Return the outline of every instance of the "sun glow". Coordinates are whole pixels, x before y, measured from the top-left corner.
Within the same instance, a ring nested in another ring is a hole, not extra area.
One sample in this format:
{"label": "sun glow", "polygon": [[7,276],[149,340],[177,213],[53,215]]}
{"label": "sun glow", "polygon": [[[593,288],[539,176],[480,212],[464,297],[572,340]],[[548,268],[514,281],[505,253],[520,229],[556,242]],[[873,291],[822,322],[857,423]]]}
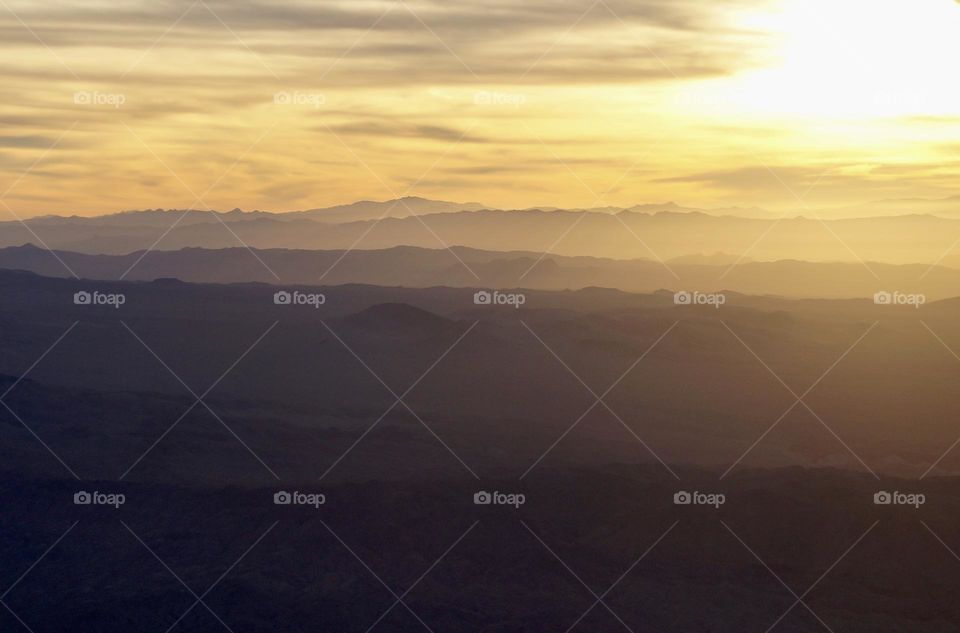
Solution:
{"label": "sun glow", "polygon": [[701,100],[728,116],[739,114],[753,118],[760,116],[817,118],[822,120],[859,119],[956,114],[960,108],[960,85],[942,69],[960,58],[960,6],[953,0],[919,0],[911,3],[895,0],[785,0],[775,11],[751,15],[746,27],[764,29],[776,41],[767,66],[731,79],[709,82],[702,86]]}
{"label": "sun glow", "polygon": [[[421,197],[480,201],[493,207],[592,206],[606,190],[605,202],[627,206],[649,200],[678,200],[694,206],[780,206],[794,202],[759,164],[781,165],[794,174],[833,172],[812,194],[824,208],[886,196],[902,198],[955,196],[960,153],[960,86],[951,72],[960,55],[960,5],[954,0],[707,0],[593,3],[589,0],[478,0],[462,3],[329,0],[320,3],[274,0],[253,12],[246,2],[217,2],[216,14],[187,0],[125,2],[0,0],[4,80],[0,87],[0,181],[16,184],[4,198],[20,217],[57,213],[92,215],[128,208],[191,206],[197,194],[215,185],[202,202],[218,208],[300,209],[335,205],[362,197],[389,198],[413,186]],[[278,93],[303,97],[277,101]],[[0,221],[14,217],[0,207]]]}

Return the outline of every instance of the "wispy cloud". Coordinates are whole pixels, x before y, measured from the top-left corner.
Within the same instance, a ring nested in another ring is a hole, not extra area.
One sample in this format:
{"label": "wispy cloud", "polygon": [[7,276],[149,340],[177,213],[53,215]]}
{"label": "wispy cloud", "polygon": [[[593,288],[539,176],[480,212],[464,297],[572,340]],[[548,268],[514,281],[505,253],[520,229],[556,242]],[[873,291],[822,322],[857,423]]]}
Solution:
{"label": "wispy cloud", "polygon": [[[728,83],[772,60],[770,33],[740,15],[766,11],[781,0],[358,0],[179,0],[126,2],[5,0],[12,12],[0,9],[0,52],[6,61],[0,75],[0,178],[17,178],[64,129],[76,128],[15,190],[25,215],[55,210],[39,202],[55,181],[66,208],[82,213],[110,212],[115,207],[171,207],[191,204],[181,180],[202,191],[266,128],[276,128],[211,195],[209,203],[225,208],[290,208],[304,204],[324,206],[378,193],[382,183],[417,183],[418,196],[461,187],[463,196],[505,206],[591,206],[595,200],[580,182],[609,192],[619,205],[669,198],[702,205],[720,201],[755,205],[783,199],[783,190],[756,161],[772,146],[804,148],[795,128],[771,117],[725,116],[711,102],[697,103],[698,90]],[[952,158],[950,138],[936,127],[951,124],[943,118],[885,123],[935,130],[940,153],[909,156],[901,163],[851,150],[852,142],[794,152],[777,159],[782,178],[802,189],[819,175],[825,162],[841,166],[816,185],[818,195],[869,185],[883,191],[935,192],[945,187]],[[107,96],[101,100],[76,101],[77,93]],[[871,140],[890,129],[856,131]],[[437,160],[434,178],[416,178]],[[306,97],[278,103],[277,93]],[[357,155],[351,155],[328,131],[340,137]],[[645,163],[621,178],[643,155]],[[358,156],[377,174],[359,168]],[[177,174],[160,168],[158,156]]]}

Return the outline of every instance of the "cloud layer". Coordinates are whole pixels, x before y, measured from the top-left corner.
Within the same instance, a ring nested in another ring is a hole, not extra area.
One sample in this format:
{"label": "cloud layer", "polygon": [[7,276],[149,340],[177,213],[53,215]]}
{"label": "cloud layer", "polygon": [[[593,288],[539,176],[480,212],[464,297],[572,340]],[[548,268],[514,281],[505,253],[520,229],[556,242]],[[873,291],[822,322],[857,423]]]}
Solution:
{"label": "cloud layer", "polygon": [[[418,194],[481,200],[500,206],[625,204],[668,197],[717,202],[765,202],[778,185],[755,160],[774,142],[795,144],[797,132],[779,122],[725,119],[710,102],[678,101],[678,95],[701,86],[723,85],[770,62],[777,35],[747,19],[776,7],[780,0],[477,0],[464,2],[373,0],[310,2],[287,0],[50,1],[6,0],[0,7],[0,48],[5,60],[0,87],[0,174],[15,186],[4,199],[26,215],[48,212],[102,213],[128,207],[193,206],[196,196],[217,207],[292,208],[395,195],[414,185]],[[815,172],[821,164],[843,164],[850,180],[898,182],[907,176],[875,167],[895,162],[867,155],[817,156],[802,148],[788,161],[766,157],[789,173]],[[942,179],[921,179],[924,193],[940,193]],[[951,123],[929,119],[914,124],[938,130]],[[861,178],[859,163],[877,168]],[[616,200],[596,200],[607,189]]]}

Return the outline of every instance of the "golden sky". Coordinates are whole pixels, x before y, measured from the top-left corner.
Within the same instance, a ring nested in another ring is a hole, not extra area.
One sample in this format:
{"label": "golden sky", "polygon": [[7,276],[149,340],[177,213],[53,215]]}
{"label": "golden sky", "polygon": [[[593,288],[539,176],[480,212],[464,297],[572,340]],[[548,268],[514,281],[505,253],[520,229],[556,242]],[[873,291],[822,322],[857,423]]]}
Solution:
{"label": "golden sky", "polygon": [[[956,196],[960,143],[960,92],[955,69],[960,56],[960,5],[954,0],[342,0],[314,1],[278,0],[0,0],[0,93],[0,191],[3,203],[22,217],[47,213],[93,215],[135,208],[300,209],[408,195],[485,203],[496,207],[629,205],[672,200],[691,206],[763,206],[774,210],[840,207],[876,199]],[[0,220],[11,213],[0,204]]]}

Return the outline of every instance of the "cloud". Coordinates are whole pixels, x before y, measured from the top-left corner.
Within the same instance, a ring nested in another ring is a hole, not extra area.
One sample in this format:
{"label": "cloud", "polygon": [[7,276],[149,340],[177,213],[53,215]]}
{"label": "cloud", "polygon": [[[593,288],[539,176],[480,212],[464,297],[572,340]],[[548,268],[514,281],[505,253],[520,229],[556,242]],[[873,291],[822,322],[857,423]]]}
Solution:
{"label": "cloud", "polygon": [[[64,131],[76,124],[60,149],[44,157],[36,182],[25,180],[20,189],[55,184],[62,197],[86,210],[101,207],[114,196],[128,206],[157,206],[155,186],[180,195],[181,184],[164,172],[157,155],[201,192],[243,156],[219,191],[225,207],[290,206],[305,195],[322,197],[324,203],[343,202],[379,185],[327,131],[334,131],[390,183],[413,182],[433,164],[421,187],[463,188],[463,195],[507,206],[533,204],[592,204],[587,188],[603,191],[629,171],[611,195],[626,203],[669,197],[692,202],[701,199],[790,205],[796,202],[777,177],[800,195],[816,183],[810,197],[833,193],[842,200],[869,187],[871,197],[898,188],[919,193],[948,186],[952,173],[934,162],[953,163],[949,117],[891,121],[869,139],[888,138],[893,148],[902,134],[885,135],[896,126],[920,133],[910,139],[935,145],[900,153],[911,165],[870,164],[870,150],[853,147],[857,134],[810,150],[808,130],[798,142],[797,127],[776,117],[678,107],[674,93],[716,83],[720,89],[733,83],[721,79],[764,64],[775,70],[777,35],[734,28],[735,14],[771,4],[770,0],[445,0],[103,0],[3,0],[16,14],[0,9],[0,45],[5,61],[0,89],[0,171],[24,170]],[[125,95],[122,108],[77,105],[72,96],[80,90]],[[276,92],[322,94],[325,103],[315,107],[275,103]],[[479,103],[478,92],[501,93],[512,99]],[[770,174],[757,156],[784,157]],[[113,187],[103,188],[103,174],[109,174]],[[268,129],[263,141],[244,153]]]}
{"label": "cloud", "polygon": [[473,135],[455,128],[436,125],[414,124],[399,122],[362,121],[319,127],[315,129],[318,131],[331,131],[339,135],[352,136],[365,136],[389,138],[411,138],[449,142],[476,143],[488,143],[490,139]]}
{"label": "cloud", "polygon": [[[477,76],[491,81],[546,83],[585,82],[631,82],[721,75],[741,66],[743,41],[733,42],[734,33],[724,22],[725,11],[753,0],[580,0],[473,0],[467,3],[424,0],[359,2],[347,0],[307,3],[284,0],[225,0],[116,3],[41,3],[10,0],[9,4],[32,32],[10,13],[0,12],[0,40],[8,51],[41,48],[68,48],[127,49],[115,57],[106,55],[96,62],[75,62],[71,53],[58,54],[83,78],[106,68],[117,77],[147,51],[135,74],[156,79],[156,59],[181,60],[204,50],[203,64],[177,63],[175,76],[189,78],[200,72],[237,78],[234,62],[217,68],[228,52],[247,58],[249,72],[312,81],[333,65],[337,71],[324,79],[344,85],[409,85],[474,81]],[[58,72],[70,72],[53,62]]]}
{"label": "cloud", "polygon": [[[367,2],[345,0],[308,3],[286,0],[208,0],[204,3],[182,0],[159,2],[142,0],[122,3],[37,3],[32,0],[9,0],[7,4],[39,34],[69,25],[77,32],[95,32],[105,37],[112,32],[121,38],[124,32],[153,32],[156,37],[172,25],[177,25],[171,32],[199,30],[224,31],[223,22],[237,33],[315,31],[363,31],[375,25],[379,32],[421,33],[425,23],[440,35],[460,33],[477,40],[494,41],[501,36],[541,30],[557,33],[577,23],[587,28],[598,25],[605,26],[621,21],[638,23],[685,32],[706,32],[718,28],[716,13],[726,8],[759,3],[740,0],[607,0],[603,2],[556,0],[475,0],[455,3],[437,0],[409,0],[403,4],[390,0]],[[59,32],[49,45],[61,44],[75,34]],[[18,30],[10,28],[10,36]],[[108,45],[112,42],[91,42]]]}
{"label": "cloud", "polygon": [[445,173],[457,175],[480,176],[495,174],[521,172],[525,170],[521,165],[479,165],[463,167],[450,167],[440,170]]}
{"label": "cloud", "polygon": [[801,196],[810,187],[827,179],[830,171],[838,166],[813,167],[797,166],[779,166],[748,166],[725,170],[715,170],[657,179],[658,183],[677,183],[700,184],[731,191],[738,191],[779,190],[790,196],[789,189]]}
{"label": "cloud", "polygon": [[53,147],[57,144],[58,138],[38,135],[24,135],[20,136],[0,135],[0,148],[27,149],[37,149],[35,148],[47,149]]}
{"label": "cloud", "polygon": [[817,204],[839,201],[846,203],[860,203],[866,196],[875,199],[903,197],[906,191],[917,197],[940,196],[955,192],[956,174],[954,168],[930,162],[902,163],[848,163],[805,165],[746,166],[727,170],[715,170],[657,179],[655,183],[690,184],[716,190],[737,204],[752,201],[794,208],[799,214]]}

